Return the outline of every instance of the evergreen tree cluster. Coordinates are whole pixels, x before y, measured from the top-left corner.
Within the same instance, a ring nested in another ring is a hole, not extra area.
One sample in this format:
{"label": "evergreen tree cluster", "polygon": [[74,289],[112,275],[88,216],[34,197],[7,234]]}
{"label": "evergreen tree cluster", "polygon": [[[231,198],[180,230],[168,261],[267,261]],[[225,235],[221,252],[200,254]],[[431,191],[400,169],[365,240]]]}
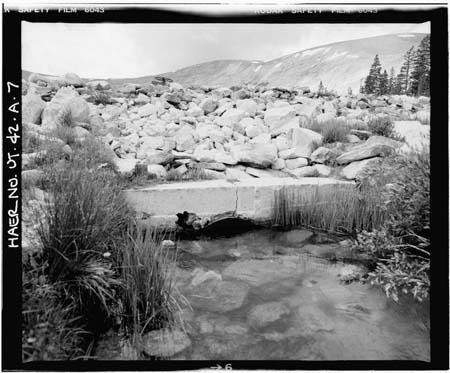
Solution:
{"label": "evergreen tree cluster", "polygon": [[364,83],[361,87],[361,93],[381,95],[390,94],[402,94],[418,96],[430,96],[430,73],[431,69],[430,56],[430,35],[426,35],[421,41],[416,51],[413,46],[407,51],[403,57],[403,63],[397,76],[395,70],[392,66],[389,75],[386,69],[382,69],[378,54],[376,55],[370,68],[368,76],[365,78]]}

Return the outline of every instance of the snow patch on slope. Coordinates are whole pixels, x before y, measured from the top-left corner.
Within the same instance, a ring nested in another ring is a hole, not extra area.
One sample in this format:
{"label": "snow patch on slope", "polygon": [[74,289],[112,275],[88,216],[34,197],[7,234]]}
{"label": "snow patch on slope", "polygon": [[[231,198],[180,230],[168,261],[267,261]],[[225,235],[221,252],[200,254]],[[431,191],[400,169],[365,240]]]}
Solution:
{"label": "snow patch on slope", "polygon": [[279,68],[282,64],[282,62],[280,62],[276,64],[273,68],[275,69]]}
{"label": "snow patch on slope", "polygon": [[261,65],[257,66],[254,70],[254,72],[256,72],[260,70],[262,66],[263,65]]}
{"label": "snow patch on slope", "polygon": [[319,53],[325,50],[325,48],[321,47],[323,48],[319,48],[303,51],[302,54],[304,57],[309,56],[311,56]]}
{"label": "snow patch on slope", "polygon": [[335,52],[330,56],[327,58],[325,59],[328,60],[333,60],[344,56],[348,53],[344,51],[345,52]]}

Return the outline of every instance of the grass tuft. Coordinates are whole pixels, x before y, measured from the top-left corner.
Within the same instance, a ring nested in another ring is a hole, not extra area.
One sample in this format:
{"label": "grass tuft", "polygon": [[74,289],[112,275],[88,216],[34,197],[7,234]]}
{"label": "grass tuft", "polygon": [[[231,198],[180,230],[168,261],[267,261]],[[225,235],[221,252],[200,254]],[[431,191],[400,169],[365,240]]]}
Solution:
{"label": "grass tuft", "polygon": [[176,253],[163,248],[161,244],[163,235],[155,229],[142,227],[131,223],[126,234],[123,247],[120,252],[121,272],[121,280],[124,285],[123,292],[125,323],[129,334],[142,335],[147,332],[172,325],[174,321],[173,316],[178,304],[173,295],[174,291],[172,280],[170,276],[170,265],[176,261]]}
{"label": "grass tuft", "polygon": [[276,192],[272,220],[273,225],[289,228],[296,227],[303,227],[321,230],[333,233],[352,234],[360,230],[369,230],[380,225],[385,217],[381,202],[376,194],[358,192],[354,186],[329,189],[311,189],[308,193],[300,192],[292,187],[284,187]]}

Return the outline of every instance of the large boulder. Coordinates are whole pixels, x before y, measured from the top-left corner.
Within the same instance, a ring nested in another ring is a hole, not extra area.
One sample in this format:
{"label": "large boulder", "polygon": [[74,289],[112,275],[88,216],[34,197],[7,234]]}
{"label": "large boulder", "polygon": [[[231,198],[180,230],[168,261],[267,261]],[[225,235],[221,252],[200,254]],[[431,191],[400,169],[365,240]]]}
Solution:
{"label": "large boulder", "polygon": [[40,97],[40,96],[32,93],[28,93],[27,95],[22,97],[22,121],[25,123],[41,124],[41,114],[45,108],[46,104]]}
{"label": "large boulder", "polygon": [[238,100],[236,103],[236,107],[241,110],[247,115],[253,117],[256,113],[257,109],[257,105],[255,101],[251,99],[246,99],[242,100]]}
{"label": "large boulder", "polygon": [[233,108],[225,111],[223,115],[220,117],[218,121],[219,125],[223,126],[232,127],[240,122],[245,116],[246,115],[244,111],[239,109],[233,109]]}
{"label": "large boulder", "polygon": [[430,125],[423,125],[417,121],[394,121],[393,124],[394,128],[393,130],[398,136],[403,137],[406,142],[410,148],[419,150],[423,148],[423,147],[429,147]]}
{"label": "large boulder", "polygon": [[130,176],[134,171],[136,166],[139,161],[138,159],[124,159],[116,157],[113,161],[119,173],[126,176]]}
{"label": "large boulder", "polygon": [[280,127],[286,123],[290,120],[295,117],[296,113],[295,109],[290,106],[285,106],[281,107],[276,107],[268,109],[265,113],[264,120],[265,124],[272,130]]}
{"label": "large boulder", "polygon": [[308,160],[305,158],[303,158],[299,157],[301,158],[287,159],[285,162],[287,168],[290,169],[295,169],[307,166],[308,164]]}
{"label": "large boulder", "polygon": [[298,103],[293,106],[295,109],[298,115],[310,118],[320,113],[319,106],[319,102],[316,100],[305,97],[302,97],[298,99],[299,103]]}
{"label": "large boulder", "polygon": [[167,171],[164,166],[157,164],[147,165],[147,173],[150,175],[152,175],[157,178],[165,178],[167,175]]}
{"label": "large boulder", "polygon": [[163,149],[165,144],[165,140],[164,137],[160,136],[145,136],[147,137],[143,137],[139,140],[141,141],[140,149],[145,152],[149,150],[159,149]]}
{"label": "large boulder", "polygon": [[153,115],[157,113],[157,109],[155,105],[150,103],[148,103],[140,107],[139,108],[137,112],[137,113],[139,116],[140,117],[147,117],[151,115]]}
{"label": "large boulder", "polygon": [[372,165],[376,164],[378,162],[379,158],[371,158],[369,159],[353,162],[348,165],[341,170],[341,175],[345,178],[349,180],[357,179],[357,178],[361,177],[366,170]]}
{"label": "large boulder", "polygon": [[60,86],[65,86],[82,87],[85,85],[84,82],[77,74],[73,73],[67,73],[57,79],[58,82]]}
{"label": "large boulder", "polygon": [[60,119],[60,117],[66,110],[70,115],[72,122],[89,122],[90,111],[88,103],[79,95],[77,91],[70,87],[60,88],[53,98],[43,111],[42,116],[42,126],[47,129],[55,129]]}
{"label": "large boulder", "polygon": [[294,129],[300,128],[300,123],[299,118],[301,117],[294,117],[289,120],[283,124],[278,127],[272,128],[271,127],[270,134],[273,136],[277,136],[281,134],[285,134]]}
{"label": "large boulder", "polygon": [[196,142],[195,137],[197,136],[194,130],[191,126],[187,125],[184,125],[178,130],[174,136],[174,139],[176,143],[176,150],[178,151],[182,151],[193,150],[194,147]]}
{"label": "large boulder", "polygon": [[145,159],[147,164],[156,164],[165,165],[169,163],[175,159],[173,158],[175,158],[173,154],[167,151],[153,150],[149,150],[144,154],[138,153],[137,156],[141,159]]}
{"label": "large boulder", "polygon": [[363,144],[363,145],[357,147],[349,151],[344,153],[336,158],[337,164],[347,164],[353,162],[375,157],[380,156],[385,156],[391,154],[395,149],[389,145],[377,144],[367,145]]}
{"label": "large boulder", "polygon": [[289,132],[288,136],[288,140],[290,143],[290,148],[285,150],[280,151],[279,157],[283,159],[291,159],[301,157],[309,157],[313,151],[317,146],[322,144],[323,140],[323,136],[315,132],[305,128],[294,128]]}
{"label": "large boulder", "polygon": [[377,136],[371,136],[365,143],[366,146],[377,144],[378,145],[385,145],[389,146],[393,148],[400,148],[403,144],[402,142],[394,140],[390,138],[385,137],[376,135]]}
{"label": "large boulder", "polygon": [[200,105],[199,105],[206,115],[213,112],[217,109],[218,105],[218,102],[212,98],[210,97],[208,97],[201,101]]}
{"label": "large boulder", "polygon": [[275,145],[271,144],[258,143],[256,144],[245,144],[232,146],[230,150],[231,155],[239,162],[257,167],[264,168],[270,167],[277,159],[277,149]]}
{"label": "large boulder", "polygon": [[291,144],[292,148],[300,148],[306,152],[308,157],[316,147],[322,145],[323,141],[323,136],[317,132],[304,128],[293,128],[289,134],[289,136],[292,140]]}
{"label": "large boulder", "polygon": [[310,157],[312,162],[323,164],[326,164],[336,159],[337,155],[333,150],[323,147],[319,147],[313,152],[312,153]]}

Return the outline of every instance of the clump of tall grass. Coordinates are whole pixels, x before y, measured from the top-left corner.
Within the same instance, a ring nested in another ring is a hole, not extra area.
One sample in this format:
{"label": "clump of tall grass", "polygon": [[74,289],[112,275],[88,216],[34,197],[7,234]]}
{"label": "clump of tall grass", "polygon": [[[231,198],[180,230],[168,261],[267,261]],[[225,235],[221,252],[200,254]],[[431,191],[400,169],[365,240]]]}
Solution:
{"label": "clump of tall grass", "polygon": [[129,335],[141,336],[149,331],[173,325],[175,312],[178,307],[178,303],[174,296],[174,288],[170,274],[171,266],[176,260],[176,252],[162,248],[163,234],[152,228],[130,224],[120,251],[120,277],[123,284],[122,295],[126,329]]}
{"label": "clump of tall grass", "polygon": [[339,187],[323,189],[315,188],[306,193],[304,190],[300,191],[293,187],[284,187],[275,193],[275,197],[272,218],[272,225],[284,227],[294,227],[299,226],[326,231],[332,233],[352,234],[361,230],[368,230],[381,225],[385,215],[381,200],[376,194],[359,192],[351,185],[350,187]]}
{"label": "clump of tall grass", "polygon": [[54,174],[48,189],[51,199],[43,208],[44,218],[40,223],[38,233],[42,247],[44,260],[48,263],[46,275],[64,296],[66,304],[73,304],[76,311],[89,328],[98,328],[110,315],[109,304],[115,302],[116,288],[119,284],[111,262],[106,255],[121,238],[131,216],[131,212],[127,205],[117,184],[107,171],[95,171],[69,167]]}
{"label": "clump of tall grass", "polygon": [[108,94],[103,92],[95,92],[93,96],[92,95],[92,100],[95,105],[101,105],[99,104],[106,105],[111,104],[114,102]]}
{"label": "clump of tall grass", "polygon": [[342,121],[334,119],[318,122],[315,118],[308,124],[308,129],[312,130],[321,134],[322,134],[324,143],[343,142],[347,142],[346,136],[350,133],[351,127]]}
{"label": "clump of tall grass", "polygon": [[58,290],[48,279],[45,273],[47,264],[38,257],[34,257],[31,261],[28,257],[23,261],[22,284],[22,362],[41,360],[65,360],[78,358],[84,355],[83,347],[86,331],[80,326],[79,319],[71,304],[62,304]]}

